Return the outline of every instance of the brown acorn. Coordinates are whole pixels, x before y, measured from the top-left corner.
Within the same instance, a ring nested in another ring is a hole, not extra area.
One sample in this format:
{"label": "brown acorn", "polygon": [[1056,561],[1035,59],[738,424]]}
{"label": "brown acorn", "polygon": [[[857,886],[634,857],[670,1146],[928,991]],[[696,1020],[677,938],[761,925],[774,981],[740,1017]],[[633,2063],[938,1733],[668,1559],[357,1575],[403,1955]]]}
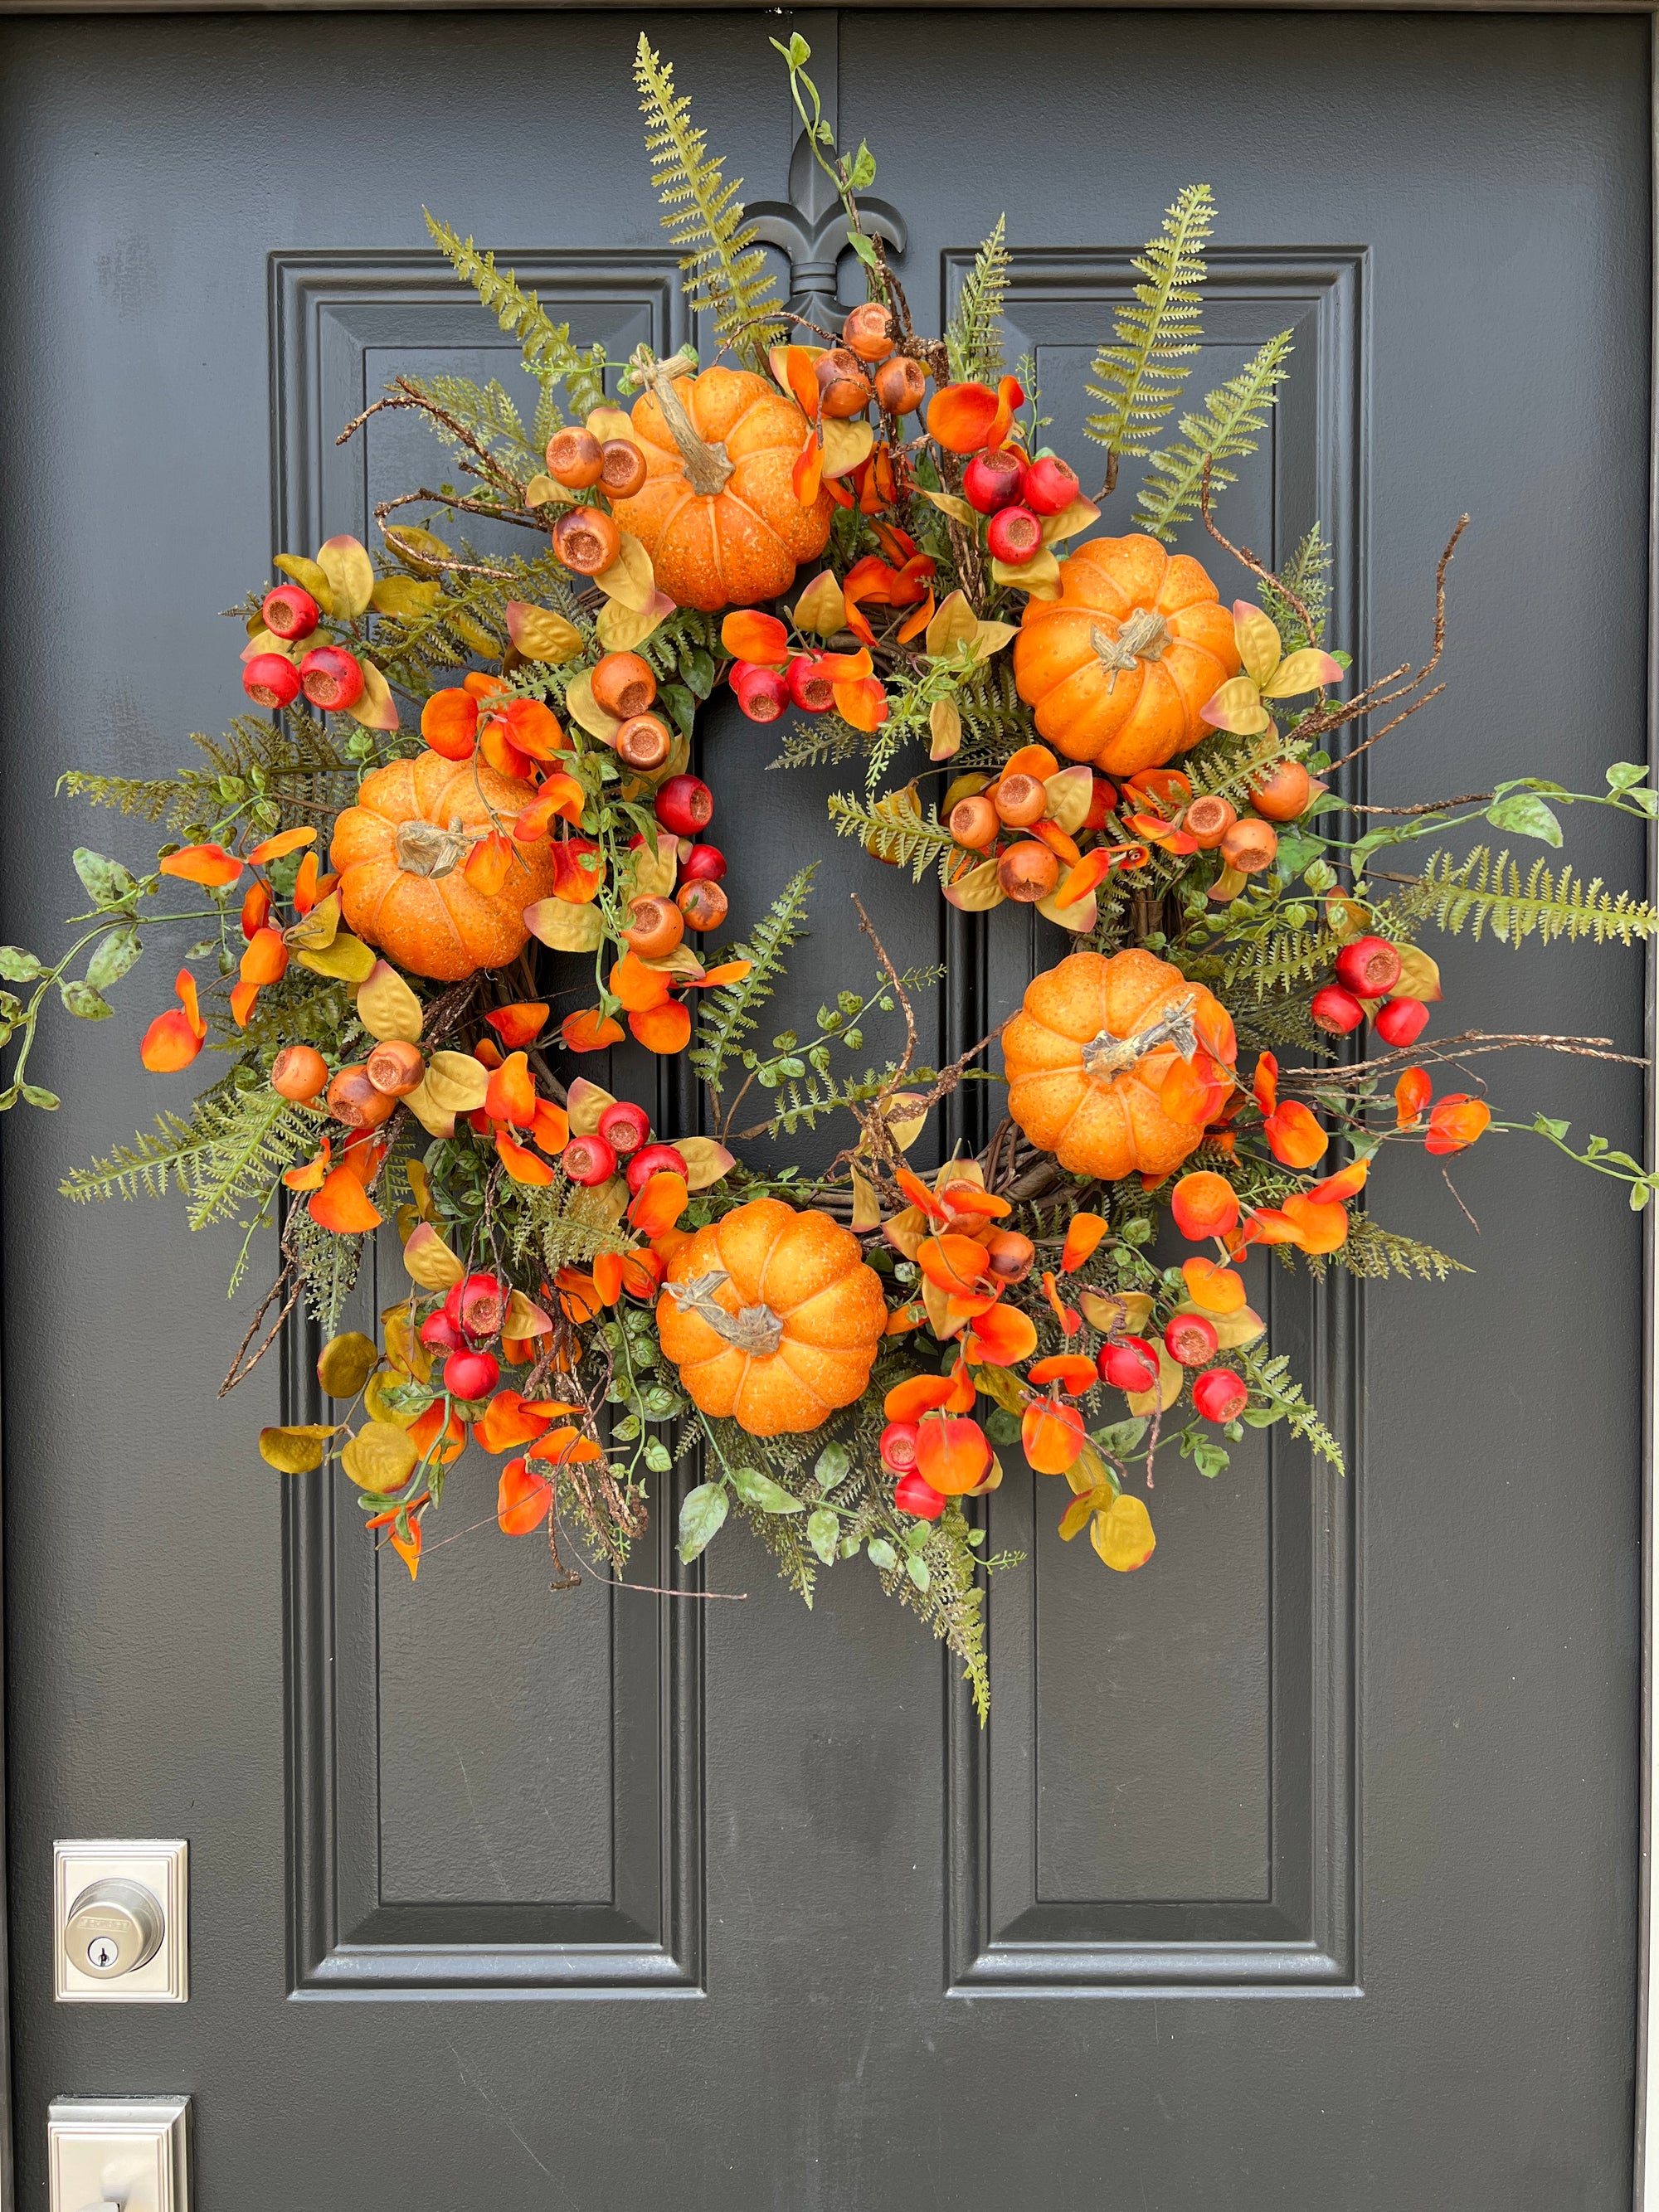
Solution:
{"label": "brown acorn", "polygon": [[568,489],[585,489],[600,481],[604,465],[601,443],[591,432],[580,426],[569,426],[557,431],[549,441],[546,450],[547,472]]}
{"label": "brown acorn", "polygon": [[858,357],[845,348],[836,348],[823,354],[816,363],[815,373],[820,391],[822,412],[829,417],[847,418],[860,413],[868,404],[872,396],[872,385]]}
{"label": "brown acorn", "polygon": [[620,532],[615,521],[604,511],[592,505],[574,506],[559,517],[552,530],[552,547],[558,560],[578,574],[596,575],[611,567],[620,552]]}
{"label": "brown acorn", "polygon": [[1053,894],[1059,880],[1059,859],[1048,847],[1035,841],[1024,841],[1009,848],[998,861],[998,882],[1006,898],[1020,902],[1036,903]]}

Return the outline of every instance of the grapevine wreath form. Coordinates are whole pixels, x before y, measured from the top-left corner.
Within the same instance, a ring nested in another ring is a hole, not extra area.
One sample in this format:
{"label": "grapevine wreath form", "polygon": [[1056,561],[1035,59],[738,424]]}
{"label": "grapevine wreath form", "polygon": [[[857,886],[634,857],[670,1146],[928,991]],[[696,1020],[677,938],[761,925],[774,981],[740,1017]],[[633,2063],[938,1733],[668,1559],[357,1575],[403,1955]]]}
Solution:
{"label": "grapevine wreath form", "polygon": [[[66,1182],[75,1200],[179,1189],[195,1226],[239,1222],[238,1282],[264,1229],[280,1226],[280,1270],[229,1377],[245,1376],[301,1301],[333,1332],[370,1238],[395,1229],[407,1291],[368,1334],[331,1334],[318,1367],[333,1420],[263,1431],[264,1460],[291,1475],[331,1464],[413,1575],[448,1484],[492,1499],[500,1528],[619,1577],[665,1476],[696,1455],[678,1535],[690,1561],[736,1511],[753,1521],[804,1595],[817,1567],[860,1557],[953,1648],[986,1710],[983,1536],[966,1503],[998,1486],[1012,1455],[1066,1486],[1060,1532],[1130,1571],[1154,1551],[1147,1493],[1171,1450],[1214,1478],[1246,1429],[1282,1422],[1340,1470],[1339,1449],[1250,1307],[1239,1262],[1257,1244],[1290,1265],[1436,1276],[1456,1263],[1376,1224],[1358,1203],[1380,1146],[1456,1153],[1491,1130],[1530,1129],[1648,1201],[1655,1180],[1637,1160],[1553,1121],[1495,1121],[1475,1062],[1515,1045],[1618,1057],[1603,1040],[1431,1032],[1441,991],[1426,927],[1629,944],[1659,924],[1652,908],[1492,849],[1400,853],[1468,823],[1559,847],[1565,805],[1659,812],[1642,767],[1617,763],[1595,794],[1534,779],[1404,810],[1352,805],[1330,778],[1437,696],[1450,540],[1439,561],[1426,655],[1358,689],[1326,635],[1328,550],[1316,527],[1278,574],[1221,534],[1211,505],[1264,428],[1289,361],[1288,332],[1170,427],[1199,336],[1211,193],[1181,192],[1094,362],[1088,435],[1105,450],[1098,496],[1048,447],[1032,366],[1002,362],[1003,225],[984,243],[943,338],[924,337],[860,204],[875,161],[836,150],[798,37],[778,47],[813,153],[837,189],[869,298],[828,331],[781,308],[738,198],[646,41],[635,60],[648,143],[690,307],[713,321],[718,358],[631,356],[618,379],[471,242],[431,222],[436,242],[522,348],[541,398],[528,429],[501,386],[400,378],[342,437],[387,408],[426,417],[465,479],[377,508],[378,553],[348,537],[283,556],[240,609],[249,713],[173,781],[70,775],[72,790],[164,827],[154,872],[77,852],[90,908],[57,964],[6,948],[0,1017],[16,1057],[3,1103],[57,1104],[26,1073],[42,1006],[99,1020],[151,933],[191,942],[141,1054],[167,1081],[214,1049],[227,1068],[187,1109]],[[762,1011],[806,921],[810,867],[729,943],[717,796],[689,767],[696,706],[726,684],[751,721],[782,726],[781,767],[831,758],[862,766],[864,791],[829,802],[834,830],[967,911],[1034,907],[1053,931],[1050,961],[975,1052],[939,1070],[919,1066],[913,1000],[939,972],[901,972],[862,912],[867,971],[818,1011],[814,1034],[763,1036]],[[629,1035],[655,1055],[686,1054],[704,1090],[700,1129],[665,1128],[579,1071]],[[989,1145],[922,1175],[905,1160],[938,1104],[965,1081],[1006,1083]],[[743,1149],[836,1116],[847,1135],[828,1168],[761,1172]],[[1201,517],[1237,598],[1169,542]],[[1143,463],[1133,515],[1104,520],[1126,461]],[[884,1064],[855,1072],[868,1028],[890,1039]]]}

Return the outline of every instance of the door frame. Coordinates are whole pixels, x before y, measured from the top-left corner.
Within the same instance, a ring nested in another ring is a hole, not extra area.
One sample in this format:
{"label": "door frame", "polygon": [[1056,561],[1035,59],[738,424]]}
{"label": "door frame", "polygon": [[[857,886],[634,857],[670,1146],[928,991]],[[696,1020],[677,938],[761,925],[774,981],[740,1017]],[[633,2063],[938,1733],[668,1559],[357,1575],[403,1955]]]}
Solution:
{"label": "door frame", "polygon": [[[1659,1449],[1659,1227],[1652,1207],[1644,1214],[1640,1741],[1638,1778],[1639,1886],[1632,2212],[1659,2212],[1659,1929],[1652,1861],[1659,1826],[1659,1745],[1656,1744],[1656,1668],[1659,1662],[1659,1505],[1656,1499],[1656,1462]],[[1650,349],[1647,760],[1659,775],[1659,0],[1138,0],[1138,9],[1306,9],[1310,12],[1616,14],[1650,18],[1650,210],[1652,336]],[[637,12],[638,0],[173,0],[164,9],[148,0],[0,0],[0,18],[201,13],[302,13],[523,9],[544,12]],[[3,1592],[3,1512],[0,1510],[0,2212],[15,2212],[15,2124],[12,2092],[12,1993],[9,1944]],[[1650,939],[1646,953],[1644,1119],[1650,1159],[1659,1158],[1659,944]],[[658,9],[689,14],[708,10],[767,12],[767,0],[652,0]],[[875,4],[919,8],[1007,7],[1021,0],[875,0]],[[1649,886],[1659,881],[1659,823],[1650,823],[1646,843]],[[1091,8],[1097,0],[1036,0],[1051,9]],[[811,4],[781,14],[810,15],[820,10]],[[3,1501],[3,1454],[0,1449],[0,1507]]]}

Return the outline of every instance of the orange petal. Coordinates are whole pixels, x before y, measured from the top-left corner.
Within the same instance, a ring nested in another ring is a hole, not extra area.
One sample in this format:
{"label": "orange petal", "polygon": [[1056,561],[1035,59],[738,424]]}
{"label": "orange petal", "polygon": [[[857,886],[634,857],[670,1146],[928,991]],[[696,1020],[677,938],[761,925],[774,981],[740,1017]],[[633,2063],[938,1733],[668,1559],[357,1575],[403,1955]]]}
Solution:
{"label": "orange petal", "polygon": [[685,1179],[676,1171],[659,1170],[652,1174],[635,1197],[629,1207],[628,1218],[638,1232],[648,1239],[675,1225],[690,1199]]}
{"label": "orange petal", "polygon": [[398,1534],[394,1525],[390,1536],[391,1547],[404,1561],[409,1571],[412,1581],[416,1580],[423,1540],[423,1519],[411,1519],[408,1523],[409,1534],[406,1537]]}
{"label": "orange petal", "polygon": [[205,843],[185,847],[160,860],[158,863],[159,872],[210,888],[221,888],[236,881],[242,872],[243,862],[227,852],[220,843]]}
{"label": "orange petal", "polygon": [[880,680],[872,676],[849,683],[836,683],[831,686],[836,706],[845,720],[862,732],[872,732],[886,721],[888,712],[888,698]]}
{"label": "orange petal", "polygon": [[1245,1304],[1246,1293],[1243,1278],[1234,1271],[1208,1259],[1194,1257],[1183,1262],[1182,1272],[1193,1302],[1208,1313],[1226,1314],[1238,1310]]}
{"label": "orange petal", "polygon": [[939,444],[952,453],[969,453],[984,447],[1000,413],[999,396],[981,382],[969,381],[945,386],[937,390],[929,404],[926,420],[928,434]]}
{"label": "orange petal", "polygon": [[1239,1206],[1237,1194],[1226,1178],[1212,1171],[1204,1170],[1185,1175],[1176,1185],[1170,1199],[1174,1218],[1183,1236],[1195,1242],[1209,1237],[1229,1237],[1238,1220]]}
{"label": "orange petal", "polygon": [[1167,812],[1184,805],[1192,796],[1192,786],[1187,775],[1178,769],[1158,768],[1141,770],[1126,781],[1125,789]]}
{"label": "orange petal", "polygon": [[917,1263],[928,1279],[947,1293],[969,1291],[988,1272],[989,1263],[984,1247],[972,1238],[956,1233],[949,1232],[924,1239],[917,1252]]}
{"label": "orange petal", "polygon": [[1477,1140],[1492,1121],[1491,1109],[1483,1101],[1467,1094],[1449,1094],[1437,1102],[1431,1113],[1425,1148],[1432,1155],[1445,1155],[1465,1149]]}
{"label": "orange petal", "polygon": [[1285,1200],[1283,1212],[1295,1224],[1301,1249],[1312,1255],[1337,1251],[1346,1242],[1350,1230],[1346,1206],[1340,1202],[1322,1203],[1304,1194],[1295,1194]]}
{"label": "orange petal", "polygon": [[1030,1357],[1036,1348],[1037,1334],[1034,1323],[1022,1310],[1001,1301],[973,1321],[963,1344],[965,1360],[1008,1368]]}
{"label": "orange petal", "polygon": [[550,1186],[555,1180],[554,1168],[537,1153],[517,1143],[498,1126],[495,1143],[496,1154],[509,1177],[518,1183],[533,1186]]}
{"label": "orange petal", "polygon": [[1364,1186],[1368,1177],[1370,1163],[1368,1159],[1356,1159],[1310,1188],[1304,1195],[1316,1205],[1345,1200],[1357,1194]]}
{"label": "orange petal", "polygon": [[471,757],[477,745],[477,701],[465,688],[441,690],[428,699],[422,711],[421,732],[428,748],[453,761],[465,761]]}
{"label": "orange petal", "polygon": [[1055,1381],[1072,1396],[1084,1396],[1097,1385],[1100,1378],[1094,1362],[1078,1354],[1063,1353],[1050,1356],[1034,1364],[1027,1371],[1030,1382],[1044,1385]]}
{"label": "orange petal", "polygon": [[388,1149],[386,1140],[375,1137],[369,1132],[348,1137],[342,1158],[342,1165],[354,1175],[366,1190],[372,1186]]}
{"label": "orange petal", "polygon": [[570,1128],[568,1115],[565,1109],[550,1101],[538,1099],[532,1127],[533,1140],[541,1149],[555,1158],[561,1154],[569,1140]]}
{"label": "orange petal", "polygon": [[514,860],[512,840],[501,831],[493,831],[473,847],[461,871],[467,883],[484,897],[493,897],[504,888]]}
{"label": "orange petal", "polygon": [[258,986],[280,980],[289,965],[289,953],[281,930],[268,925],[257,930],[248,943],[240,965],[240,981]]}
{"label": "orange petal", "polygon": [[562,1267],[555,1275],[555,1286],[562,1313],[567,1320],[579,1323],[592,1320],[600,1310],[602,1304],[593,1277],[573,1267]]}
{"label": "orange petal", "polygon": [[281,831],[256,845],[246,856],[248,862],[254,865],[264,865],[314,843],[318,834],[315,827],[297,827]]}
{"label": "orange petal", "polygon": [[1276,1106],[1278,1065],[1275,1055],[1269,1052],[1263,1052],[1258,1058],[1253,1082],[1253,1091],[1255,1100],[1264,1115],[1270,1115]]}
{"label": "orange petal", "polygon": [[1060,884],[1054,896],[1055,902],[1062,907],[1077,903],[1097,890],[1112,867],[1115,849],[1097,847],[1078,861]]}
{"label": "orange petal", "polygon": [[1013,1210],[1008,1201],[987,1191],[980,1185],[963,1179],[943,1182],[938,1192],[938,1198],[951,1217],[970,1216],[986,1218],[1006,1218]]}
{"label": "orange petal", "polygon": [[752,609],[742,609],[726,615],[720,636],[726,650],[736,660],[781,668],[791,656],[788,633],[781,620]]}
{"label": "orange petal", "polygon": [[666,1056],[681,1051],[689,1043],[691,1033],[691,1018],[685,1006],[671,1000],[665,1004],[629,1015],[629,1029],[637,1042],[652,1052]]}
{"label": "orange petal", "polygon": [[1079,1332],[1082,1325],[1081,1317],[1078,1311],[1065,1304],[1059,1294],[1054,1274],[1051,1272],[1045,1272],[1042,1278],[1042,1289],[1064,1335],[1068,1337]]}
{"label": "orange petal", "polygon": [[797,501],[803,506],[811,506],[817,499],[822,482],[823,452],[821,433],[815,431],[807,438],[792,468],[792,487]]}
{"label": "orange petal", "polygon": [[1042,820],[1030,825],[1026,835],[1047,846],[1064,862],[1070,866],[1076,866],[1080,860],[1079,849],[1073,839],[1053,822]]}
{"label": "orange petal", "polygon": [[245,940],[251,940],[257,932],[267,921],[270,911],[271,899],[270,890],[264,883],[256,880],[246,893],[241,909],[240,926]]}
{"label": "orange petal", "polygon": [[642,1012],[662,1006],[670,997],[670,978],[661,971],[647,967],[637,955],[629,950],[613,964],[609,977],[609,991],[629,1012]]}
{"label": "orange petal", "polygon": [[517,752],[535,761],[546,762],[568,749],[564,732],[554,713],[543,702],[527,696],[511,701],[491,719],[503,721],[511,744]]}
{"label": "orange petal", "polygon": [[295,912],[301,916],[310,912],[322,896],[319,889],[320,862],[316,853],[313,851],[305,854],[296,875],[292,897]]}
{"label": "orange petal", "polygon": [[201,1049],[202,1038],[184,1012],[173,1008],[156,1017],[147,1030],[141,1044],[141,1059],[146,1068],[154,1073],[178,1072],[191,1064]]}
{"label": "orange petal", "polygon": [[900,1163],[894,1170],[894,1179],[910,1201],[932,1219],[944,1221],[949,1218],[949,1210],[940,1199],[913,1170]]}
{"label": "orange petal", "polygon": [[931,622],[936,611],[935,593],[930,588],[919,607],[901,626],[896,635],[898,642],[907,643],[924,631]]}
{"label": "orange petal", "polygon": [[1201,1127],[1224,1097],[1224,1089],[1206,1081],[1194,1063],[1176,1056],[1171,1061],[1161,1086],[1159,1101],[1163,1112],[1172,1120]]}
{"label": "orange petal", "polygon": [[561,1024],[561,1036],[565,1048],[574,1054],[601,1050],[623,1041],[626,1033],[619,1023],[592,1007],[565,1017]]}
{"label": "orange petal", "polygon": [[229,996],[230,1011],[238,1028],[245,1030],[251,1017],[261,987],[258,982],[240,981],[232,988]]}
{"label": "orange petal", "polygon": [[794,399],[811,421],[817,419],[821,397],[814,367],[826,348],[805,345],[784,345],[773,347],[769,355],[769,366],[777,382]]}
{"label": "orange petal", "polygon": [[1252,1211],[1244,1222],[1242,1243],[1246,1246],[1252,1243],[1268,1245],[1298,1245],[1301,1242],[1301,1233],[1296,1223],[1282,1209],[1258,1208]]}
{"label": "orange petal", "polygon": [[[641,1301],[653,1297],[665,1275],[665,1262],[656,1249],[643,1251],[633,1250],[621,1255],[623,1288],[629,1296]],[[663,1231],[659,1235],[665,1237],[671,1231]]]}
{"label": "orange petal", "polygon": [[818,656],[818,670],[831,684],[854,681],[873,675],[873,663],[872,656],[867,647],[860,647],[859,651],[852,654],[824,653]]}
{"label": "orange petal", "polygon": [[1090,1212],[1074,1213],[1068,1225],[1061,1256],[1060,1272],[1068,1274],[1082,1266],[1093,1253],[1107,1233],[1109,1224],[1103,1218]]}
{"label": "orange petal", "polygon": [[489,1026],[495,1030],[503,1046],[509,1051],[529,1045],[541,1032],[548,1021],[549,1006],[543,1002],[516,1002],[490,1012],[485,1018]]}
{"label": "orange petal", "polygon": [[1044,1397],[1026,1407],[1021,1423],[1022,1445],[1029,1464],[1039,1474],[1061,1474],[1073,1466],[1082,1453],[1085,1440],[1081,1417],[1074,1408]]}
{"label": "orange petal", "polygon": [[446,1466],[459,1457],[466,1446],[467,1432],[465,1424],[452,1411],[446,1420],[446,1401],[437,1399],[412,1423],[407,1432],[420,1450],[423,1461]]}
{"label": "orange petal", "polygon": [[615,1251],[605,1251],[596,1255],[592,1263],[592,1279],[596,1294],[606,1307],[614,1307],[622,1297],[623,1285],[622,1255]]}
{"label": "orange petal", "polygon": [[977,1422],[964,1417],[931,1413],[921,1419],[916,1465],[927,1483],[943,1495],[963,1495],[976,1488],[990,1468],[992,1455],[989,1442]]}
{"label": "orange petal", "polygon": [[501,1390],[490,1401],[472,1432],[486,1451],[495,1455],[536,1440],[545,1432],[551,1417],[532,1410],[518,1391],[509,1388]]}
{"label": "orange petal", "polygon": [[555,875],[554,896],[568,903],[586,903],[597,896],[605,877],[603,860],[594,842],[577,836],[555,842],[550,848]]}
{"label": "orange petal", "polygon": [[696,988],[708,988],[741,980],[750,973],[753,963],[746,959],[723,963],[707,971],[700,977],[690,979]]}
{"label": "orange petal", "polygon": [[1427,1073],[1420,1066],[1408,1066],[1402,1072],[1395,1086],[1398,1127],[1403,1128],[1413,1125],[1419,1119],[1431,1096],[1433,1085]]}
{"label": "orange petal", "polygon": [[507,724],[499,718],[491,718],[480,723],[478,751],[482,758],[506,779],[522,781],[528,781],[534,767],[531,757],[513,744]]}
{"label": "orange petal", "polygon": [[490,1076],[483,1110],[495,1123],[509,1122],[516,1127],[529,1127],[534,1121],[538,1102],[535,1083],[529,1071],[526,1054],[521,1050],[514,1050]]}
{"label": "orange petal", "polygon": [[484,1038],[477,1041],[472,1050],[472,1056],[477,1059],[483,1066],[493,1072],[504,1065],[504,1055],[493,1039]]}
{"label": "orange petal", "polygon": [[531,1534],[546,1520],[553,1501],[553,1486],[548,1479],[532,1474],[523,1456],[509,1461],[498,1480],[497,1522],[505,1534],[515,1536]]}
{"label": "orange petal", "polygon": [[889,1389],[884,1400],[884,1413],[889,1423],[918,1420],[924,1413],[946,1406],[957,1387],[951,1376],[922,1374],[906,1378]]}
{"label": "orange petal", "polygon": [[586,796],[580,785],[570,775],[560,773],[549,776],[540,787],[534,799],[528,803],[515,818],[513,832],[515,842],[532,844],[548,834],[554,818],[562,818],[579,826]]}
{"label": "orange petal", "polygon": [[284,1173],[282,1179],[285,1185],[296,1190],[317,1190],[321,1188],[331,1167],[331,1139],[325,1134],[319,1155],[308,1164],[291,1169]]}
{"label": "orange petal", "polygon": [[349,1166],[343,1164],[331,1170],[319,1190],[307,1200],[310,1215],[319,1225],[337,1233],[365,1233],[380,1225],[383,1217],[368,1197],[362,1182]]}
{"label": "orange petal", "polygon": [[1272,1152],[1282,1164],[1302,1170],[1314,1164],[1328,1149],[1329,1139],[1310,1109],[1297,1100],[1289,1100],[1276,1108],[1264,1124],[1264,1133]]}

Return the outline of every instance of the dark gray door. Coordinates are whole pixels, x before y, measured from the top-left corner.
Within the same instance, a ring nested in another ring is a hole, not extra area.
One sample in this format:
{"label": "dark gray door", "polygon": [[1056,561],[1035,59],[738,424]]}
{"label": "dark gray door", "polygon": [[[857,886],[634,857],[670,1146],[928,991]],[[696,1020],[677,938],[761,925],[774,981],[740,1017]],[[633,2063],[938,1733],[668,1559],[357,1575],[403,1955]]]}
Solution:
{"label": "dark gray door", "polygon": [[[226,1405],[212,1395],[252,1301],[222,1294],[228,1253],[162,1208],[70,1209],[57,1178],[151,1116],[135,994],[109,1036],[58,1035],[40,1072],[64,1108],[4,1126],[9,1830],[20,2205],[43,2207],[45,2107],[54,2094],[191,2093],[204,2207],[458,2212],[458,2208],[1074,2208],[1610,2212],[1629,2203],[1636,2020],[1640,1239],[1618,1193],[1514,1138],[1483,1143],[1449,1189],[1418,1156],[1383,1176],[1390,1217],[1479,1267],[1446,1287],[1378,1282],[1273,1317],[1353,1452],[1345,1484],[1289,1446],[1160,1486],[1159,1554],[1138,1578],[1108,1577],[1011,1476],[992,1533],[1034,1555],[993,1602],[997,1717],[981,1738],[939,1653],[860,1571],[827,1576],[810,1621],[757,1553],[719,1557],[720,1604],[584,1589],[566,1598],[489,1528],[379,1583],[325,1486],[273,1477],[250,1447],[282,1400],[274,1360]],[[919,307],[945,299],[966,253],[1006,208],[1016,257],[1010,316],[1073,444],[1085,367],[1138,243],[1183,181],[1207,179],[1223,209],[1207,370],[1294,325],[1292,396],[1231,512],[1237,533],[1270,552],[1319,516],[1340,550],[1339,632],[1374,672],[1422,647],[1431,559],[1464,507],[1445,702],[1375,756],[1376,798],[1435,796],[1533,768],[1577,784],[1644,747],[1649,293],[1648,24],[1635,17],[884,11],[800,19],[909,228],[903,273]],[[396,368],[498,366],[501,339],[424,247],[422,203],[502,248],[613,355],[679,330],[627,65],[641,20],[624,12],[43,19],[4,26],[0,483],[4,936],[29,939],[75,896],[66,849],[89,834],[52,786],[70,763],[157,772],[238,701],[221,606],[287,544],[353,527],[415,465],[395,424],[342,459],[333,431]],[[187,1834],[193,1862],[193,1990],[181,2008],[54,2007],[48,1902],[53,1837]],[[809,849],[836,853],[797,988],[809,1008],[846,960],[852,879],[908,956],[933,957],[938,905],[825,833],[825,775],[755,775],[757,732],[726,715],[704,735],[746,914]],[[784,195],[792,135],[763,13],[645,17],[752,198]],[[1446,947],[1448,1002],[1500,1030],[1641,1031],[1638,957]],[[1011,1002],[1036,952],[1005,913],[951,943],[942,1024],[966,1041]],[[1508,1072],[1516,1101],[1636,1145],[1638,1084],[1565,1060]],[[1639,883],[1637,838],[1574,818],[1575,866]],[[137,827],[100,819],[94,842],[137,854]],[[643,1583],[673,1579],[667,1545],[641,1553]]]}

